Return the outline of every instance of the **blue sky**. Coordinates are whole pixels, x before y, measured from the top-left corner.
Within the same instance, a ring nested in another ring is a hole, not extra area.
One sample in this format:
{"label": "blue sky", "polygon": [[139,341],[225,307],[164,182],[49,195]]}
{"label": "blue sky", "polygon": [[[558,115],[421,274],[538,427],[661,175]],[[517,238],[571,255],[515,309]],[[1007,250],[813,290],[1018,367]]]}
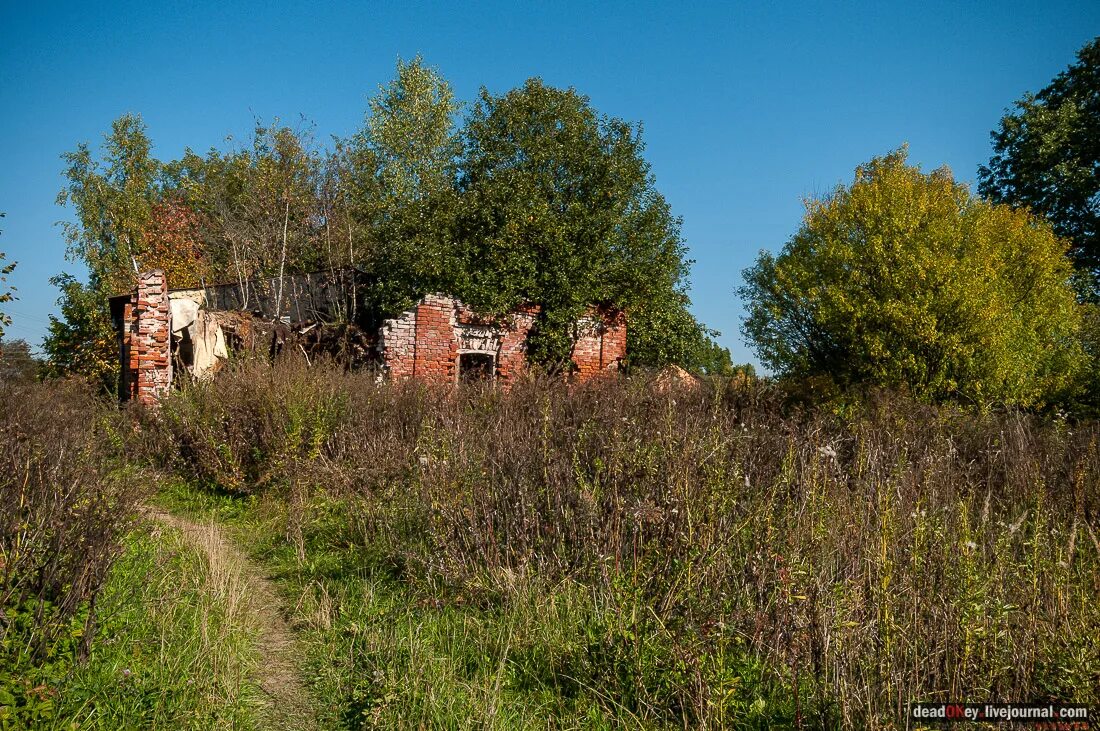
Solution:
{"label": "blue sky", "polygon": [[536,75],[553,85],[577,87],[603,113],[644,123],[647,152],[660,189],[684,221],[683,232],[691,251],[694,310],[740,361],[753,360],[738,331],[742,310],[734,292],[759,249],[777,250],[799,226],[803,197],[820,195],[850,177],[856,164],[908,142],[911,160],[929,169],[945,164],[968,182],[990,154],[989,134],[1006,107],[1028,90],[1037,90],[1073,60],[1075,50],[1100,32],[1100,2],[961,2],[729,3],[560,2],[428,3],[233,3],[229,2],[37,3],[2,0],[0,7],[0,178],[0,250],[20,263],[13,277],[20,300],[5,307],[15,321],[7,335],[39,342],[58,293],[46,281],[61,270],[82,274],[80,266],[64,260],[64,242],[56,223],[70,214],[53,203],[62,184],[60,155],[82,141],[98,143],[114,118],[129,111],[143,115],[160,159],[176,158],[187,146],[201,150],[247,136],[254,118],[311,119],[320,140],[351,134],[361,123],[367,98],[393,76],[396,58],[421,54],[451,81],[459,98],[473,100],[480,85],[501,93]]}

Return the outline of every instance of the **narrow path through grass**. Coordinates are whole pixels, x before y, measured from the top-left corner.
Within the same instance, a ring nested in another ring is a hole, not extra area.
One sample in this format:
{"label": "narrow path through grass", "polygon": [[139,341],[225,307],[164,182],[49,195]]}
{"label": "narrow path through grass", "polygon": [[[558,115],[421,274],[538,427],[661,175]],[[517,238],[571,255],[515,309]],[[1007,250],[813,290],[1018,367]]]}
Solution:
{"label": "narrow path through grass", "polygon": [[256,682],[265,693],[264,728],[279,730],[308,731],[315,728],[315,717],[308,692],[301,680],[298,669],[299,654],[293,632],[284,617],[281,602],[273,585],[234,543],[214,521],[199,523],[150,507],[148,515],[152,518],[180,531],[186,541],[206,557],[211,575],[221,574],[224,580],[220,584],[237,587],[229,600],[242,602],[241,609],[251,616],[258,631],[255,642],[259,657]]}

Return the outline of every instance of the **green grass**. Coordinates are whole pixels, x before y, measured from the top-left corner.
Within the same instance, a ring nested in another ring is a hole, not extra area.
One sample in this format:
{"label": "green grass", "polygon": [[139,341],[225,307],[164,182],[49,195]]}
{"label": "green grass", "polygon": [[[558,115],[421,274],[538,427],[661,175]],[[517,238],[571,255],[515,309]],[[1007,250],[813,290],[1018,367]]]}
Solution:
{"label": "green grass", "polygon": [[[677,728],[665,722],[669,708],[647,708],[637,700],[661,695],[659,684],[679,682],[675,643],[671,635],[648,615],[645,603],[627,593],[602,593],[570,581],[548,585],[531,576],[500,576],[508,584],[507,601],[485,602],[441,586],[425,586],[402,574],[380,546],[355,544],[345,501],[317,497],[305,507],[300,546],[287,535],[288,505],[283,499],[222,497],[176,484],[161,494],[160,504],[204,518],[215,515],[233,529],[241,545],[249,546],[254,559],[275,577],[288,605],[295,608],[293,623],[302,640],[304,676],[319,704],[319,727],[326,729],[546,729]],[[711,658],[710,676],[723,674],[730,728],[765,728],[793,722],[790,690],[739,647],[729,646],[724,656]],[[637,698],[622,698],[622,687],[647,685]]]}
{"label": "green grass", "polygon": [[78,630],[53,646],[53,662],[32,672],[27,665],[8,676],[35,684],[42,701],[35,708],[25,703],[8,709],[0,728],[127,730],[131,729],[231,729],[244,731],[262,727],[256,723],[259,695],[250,678],[256,667],[249,629],[234,607],[234,599],[218,586],[205,557],[184,543],[177,531],[155,527],[141,528],[131,533],[98,601],[98,630],[86,663],[73,663]]}

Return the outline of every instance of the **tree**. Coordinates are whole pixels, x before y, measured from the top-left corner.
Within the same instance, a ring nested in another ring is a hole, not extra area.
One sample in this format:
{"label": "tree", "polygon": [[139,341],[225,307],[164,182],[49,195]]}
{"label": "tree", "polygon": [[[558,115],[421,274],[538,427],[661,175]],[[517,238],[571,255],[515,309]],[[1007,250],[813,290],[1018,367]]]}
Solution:
{"label": "tree", "polygon": [[319,237],[321,210],[317,201],[321,163],[309,130],[295,130],[276,121],[268,125],[256,122],[250,146],[224,153],[213,149],[205,157],[188,150],[181,160],[165,165],[165,177],[180,206],[176,228],[168,230],[175,242],[195,243],[202,257],[204,273],[217,281],[236,281],[241,288],[242,302],[253,302],[252,287],[274,279],[277,299],[284,274],[322,268],[326,263]]}
{"label": "tree", "polygon": [[1078,267],[1088,274],[1094,294],[1100,296],[1100,206],[1100,40],[1100,36],[1085,45],[1077,54],[1077,62],[1055,77],[1051,83],[1036,94],[1027,94],[1001,120],[999,129],[991,133],[994,151],[990,164],[979,169],[979,192],[994,202],[1029,208],[1049,219],[1055,232],[1072,243],[1071,253]]}
{"label": "tree", "polygon": [[29,344],[23,339],[0,341],[0,384],[11,383],[22,383],[32,381],[37,377],[41,365],[31,352]]}
{"label": "tree", "polygon": [[79,376],[99,385],[108,393],[115,393],[118,376],[118,349],[116,335],[109,317],[108,304],[102,292],[93,286],[83,284],[70,274],[60,274],[49,281],[62,292],[58,302],[62,317],[58,318],[52,315],[43,344],[47,357],[44,372],[53,377]]}
{"label": "tree", "polygon": [[77,220],[61,223],[68,243],[67,257],[84,262],[89,269],[91,286],[106,295],[120,294],[132,288],[134,271],[143,267],[146,251],[145,236],[155,203],[159,197],[158,175],[162,166],[151,154],[152,145],[140,116],[126,114],[113,123],[111,133],[105,137],[102,162],[94,158],[88,144],[80,144],[74,152],[64,154],[68,183],[57,196],[58,205],[72,205]]}
{"label": "tree", "polygon": [[43,347],[47,355],[47,372],[53,375],[80,375],[113,390],[118,377],[118,352],[109,316],[108,297],[129,291],[133,287],[135,271],[149,263],[146,236],[160,192],[161,165],[151,154],[152,145],[140,116],[126,114],[115,121],[104,142],[102,160],[95,159],[88,144],[80,144],[74,152],[65,153],[67,184],[57,196],[58,205],[72,205],[77,219],[61,223],[68,243],[67,258],[85,263],[89,274],[87,285],[64,273],[50,280],[62,293],[58,301],[64,320],[52,316]]}
{"label": "tree", "polygon": [[178,195],[172,194],[153,204],[147,229],[145,233],[146,253],[143,259],[143,269],[162,269],[171,288],[198,287],[207,273],[206,258],[200,238],[201,223],[197,214]]}
{"label": "tree", "polygon": [[705,327],[691,314],[686,294],[674,293],[681,300],[670,307],[667,303],[641,303],[632,310],[627,328],[629,364],[660,368],[672,364],[678,365],[692,372],[713,375],[728,375],[735,371],[730,353],[713,339],[718,333]]}
{"label": "tree", "polygon": [[674,319],[682,329],[662,334],[668,338],[695,338],[699,332],[687,312],[686,279],[689,265],[680,232],[680,223],[654,185],[649,164],[642,158],[641,129],[624,121],[600,116],[585,97],[571,89],[554,89],[533,78],[522,87],[497,97],[484,90],[466,122],[456,232],[462,264],[455,288],[464,299],[484,311],[502,313],[526,301],[542,307],[527,351],[532,360],[552,368],[568,367],[574,324],[592,304],[612,304],[627,311],[636,349],[631,359],[646,364],[683,351],[683,344],[668,344],[664,351],[653,347],[663,335],[645,329]]}
{"label": "tree", "polygon": [[[7,276],[13,272],[16,266],[15,262],[4,264],[5,254],[0,250],[0,304],[12,301],[15,299],[14,293],[15,289],[5,284]],[[11,324],[11,317],[0,311],[0,338],[2,338],[4,333],[4,327]],[[0,218],[3,218],[6,214],[0,211]]]}
{"label": "tree", "polygon": [[821,200],[809,201],[803,225],[777,256],[764,252],[747,272],[741,293],[749,305],[743,333],[753,343],[763,363],[783,375],[825,377],[842,387],[866,383],[908,389],[918,397],[1032,405],[1063,395],[1076,384],[1084,359],[1078,336],[1082,318],[1069,282],[1072,272],[1065,245],[1046,222],[1026,212],[972,197],[944,168],[929,174],[907,165],[905,148],[857,167],[854,182]]}
{"label": "tree", "polygon": [[1088,358],[1088,365],[1085,369],[1084,376],[1084,385],[1079,403],[1074,404],[1076,412],[1089,413],[1095,417],[1100,417],[1100,303],[1088,302],[1082,305],[1084,311],[1082,333],[1082,344]]}
{"label": "tree", "polygon": [[454,123],[459,107],[449,83],[418,56],[411,62],[398,61],[395,78],[371,99],[362,130],[342,146],[341,168],[355,230],[363,235],[354,260],[374,275],[365,299],[376,319],[391,316],[407,308],[428,291],[449,289],[457,267],[451,225],[456,202],[456,164],[461,148]]}

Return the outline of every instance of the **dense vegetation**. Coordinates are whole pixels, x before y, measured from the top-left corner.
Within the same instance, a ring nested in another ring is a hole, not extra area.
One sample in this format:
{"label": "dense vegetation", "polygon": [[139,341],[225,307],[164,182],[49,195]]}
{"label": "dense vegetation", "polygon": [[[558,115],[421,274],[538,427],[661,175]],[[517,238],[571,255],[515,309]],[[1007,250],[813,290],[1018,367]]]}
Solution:
{"label": "dense vegetation", "polygon": [[994,152],[989,164],[979,171],[979,192],[995,202],[1026,208],[1050,221],[1056,233],[1071,242],[1074,261],[1085,276],[1082,286],[1093,297],[1100,297],[1100,135],[1100,38],[1095,38],[1078,51],[1077,61],[1055,77],[1045,88],[1016,102],[1015,109],[1005,114],[998,128],[991,134]]}
{"label": "dense vegetation", "polygon": [[[845,408],[797,410],[771,387],[710,384],[703,389],[661,393],[639,380],[572,389],[534,381],[508,393],[380,388],[361,377],[291,365],[272,372],[244,368],[211,386],[192,389],[170,400],[155,427],[155,455],[176,455],[159,466],[208,491],[252,497],[224,499],[252,520],[262,555],[278,564],[312,616],[311,643],[319,697],[330,700],[333,727],[411,727],[440,720],[528,726],[548,714],[563,724],[602,727],[616,719],[653,727],[791,724],[891,726],[908,700],[952,695],[969,699],[1030,698],[1096,701],[1100,664],[1093,638],[1100,629],[1100,547],[1096,533],[1100,434],[1095,423],[1068,424],[1010,412],[981,415],[879,395]],[[416,601],[415,622],[432,628],[419,650],[404,646],[398,603]],[[425,691],[400,680],[417,668],[461,695]]]}
{"label": "dense vegetation", "polygon": [[[247,371],[174,399],[163,412],[160,453],[181,455],[170,467],[197,484],[238,493],[275,492],[287,506],[279,541],[296,559],[289,570],[306,586],[319,581],[327,593],[333,628],[318,639],[333,696],[380,727],[431,719],[431,702],[400,682],[402,662],[398,647],[363,648],[357,577],[395,580],[451,623],[454,610],[515,623],[510,635],[489,639],[489,659],[454,657],[455,667],[435,668],[454,684],[494,682],[512,714],[533,698],[561,718],[633,718],[650,726],[781,722],[891,724],[906,700],[952,691],[968,698],[1034,697],[1091,699],[1100,678],[1100,659],[1088,640],[1099,630],[1095,484],[1100,477],[1096,425],[1045,424],[1023,414],[974,415],[889,399],[870,400],[842,418],[827,411],[791,412],[769,390],[721,388],[659,395],[637,382],[568,391],[550,384],[531,384],[507,394],[470,392],[444,397],[418,389],[378,389],[354,377],[289,368],[267,376]],[[340,636],[347,655],[326,644]],[[373,679],[380,673],[394,680],[380,688]],[[490,713],[473,702],[462,713]]]}
{"label": "dense vegetation", "polygon": [[554,370],[567,364],[573,323],[590,305],[609,303],[631,311],[630,359],[641,366],[677,362],[695,370],[728,370],[730,358],[689,311],[686,249],[677,219],[658,190],[643,151],[640,126],[602,115],[575,89],[554,89],[535,79],[498,97],[485,90],[463,120],[447,80],[418,60],[398,64],[397,78],[377,92],[360,132],[326,150],[315,145],[310,129],[258,124],[249,146],[201,154],[188,150],[178,161],[157,160],[142,120],[129,114],[117,120],[99,152],[84,144],[65,156],[67,183],[57,201],[72,208],[76,219],[64,223],[71,257],[88,266],[87,284],[62,274],[54,282],[61,290],[62,318],[53,318],[45,344],[54,371],[94,377],[109,385],[116,371],[105,298],[131,289],[134,269],[163,268],[174,287],[278,277],[288,273],[354,266],[368,273],[372,283],[363,294],[362,317],[371,325],[402,311],[427,292],[446,291],[490,314],[501,314],[525,302],[541,306],[532,340],[531,359]]}
{"label": "dense vegetation", "polygon": [[58,653],[86,656],[95,632],[94,600],[132,520],[137,497],[122,467],[120,423],[117,415],[81,386],[63,383],[40,384],[0,385],[0,708],[13,703],[25,706],[31,715],[50,700],[45,694],[52,670],[50,663]]}
{"label": "dense vegetation", "polygon": [[1083,311],[1071,287],[1072,269],[1065,246],[1043,219],[974,197],[944,169],[927,174],[907,163],[904,149],[858,167],[852,185],[838,187],[828,198],[810,201],[803,225],[777,256],[763,251],[756,265],[745,273],[748,314],[743,331],[766,365],[781,375],[824,380],[840,390],[863,385],[905,389],[920,399],[1027,405],[1063,403],[1084,390],[1086,360],[1081,334]]}

